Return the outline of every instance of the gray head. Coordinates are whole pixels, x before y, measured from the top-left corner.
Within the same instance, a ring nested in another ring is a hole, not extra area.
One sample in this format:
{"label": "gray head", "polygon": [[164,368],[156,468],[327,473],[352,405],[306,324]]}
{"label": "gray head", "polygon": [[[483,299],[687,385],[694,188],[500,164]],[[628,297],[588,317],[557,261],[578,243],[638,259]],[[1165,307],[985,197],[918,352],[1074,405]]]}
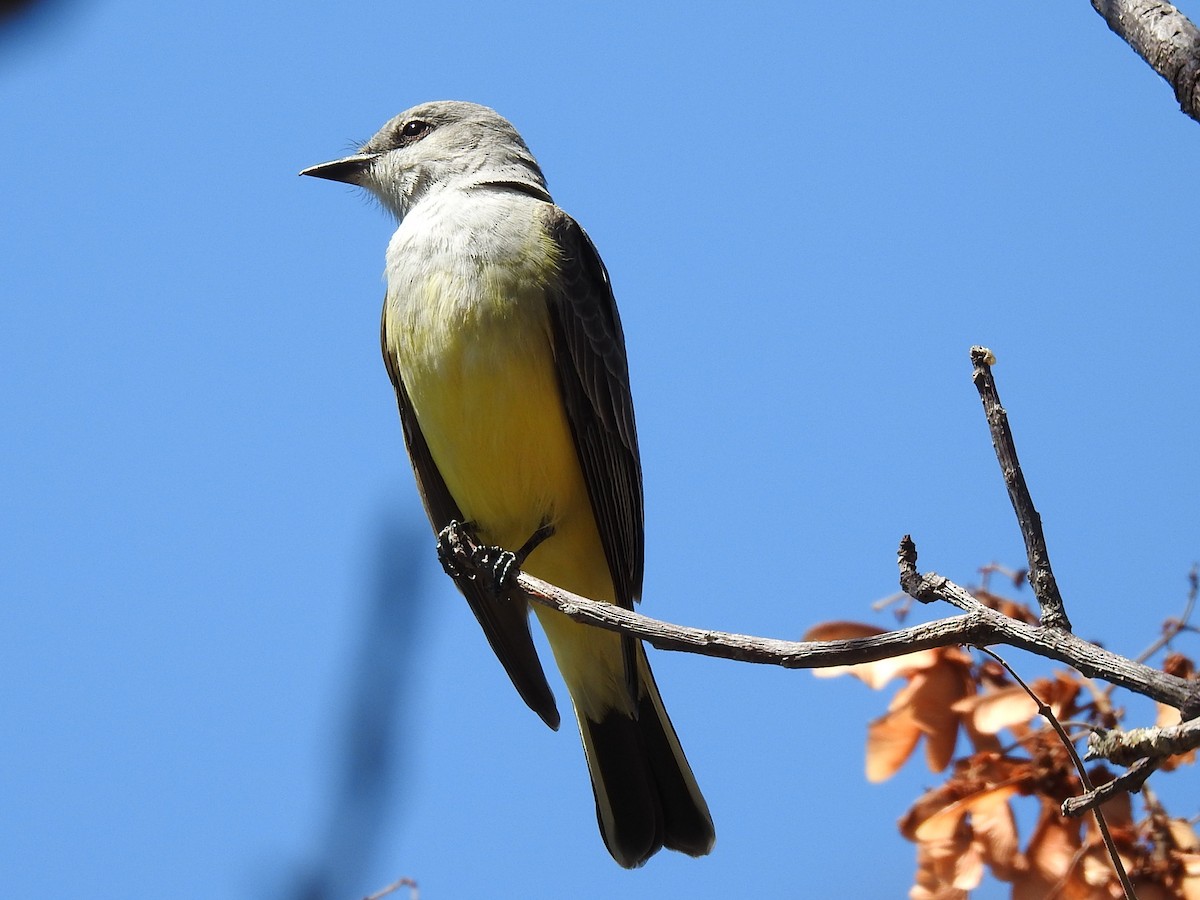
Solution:
{"label": "gray head", "polygon": [[455,101],[434,101],[413,107],[387,122],[378,132],[352,156],[307,168],[300,173],[361,186],[372,192],[399,220],[429,191],[444,185],[465,188],[487,184],[502,184],[550,200],[539,165],[514,127],[494,110],[474,103]]}

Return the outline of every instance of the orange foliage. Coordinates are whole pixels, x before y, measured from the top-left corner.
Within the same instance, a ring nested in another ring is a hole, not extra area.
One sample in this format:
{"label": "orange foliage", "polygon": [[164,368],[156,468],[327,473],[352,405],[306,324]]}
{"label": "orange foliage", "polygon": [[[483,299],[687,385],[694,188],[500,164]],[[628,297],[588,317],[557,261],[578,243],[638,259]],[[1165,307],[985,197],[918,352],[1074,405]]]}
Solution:
{"label": "orange foliage", "polygon": [[[1012,900],[1106,900],[1125,896],[1093,816],[1072,819],[1061,816],[1061,802],[1085,791],[1069,753],[1039,713],[1039,704],[991,658],[977,659],[959,648],[939,648],[865,664],[815,671],[819,678],[850,673],[877,691],[896,678],[903,681],[882,716],[868,725],[865,774],[871,783],[888,779],[901,768],[924,738],[926,766],[936,773],[955,763],[943,783],[922,795],[899,821],[900,834],[917,845],[917,868],[911,900],[967,900],[986,874],[1011,885]],[[1147,803],[1147,818],[1135,823],[1129,794],[1120,794],[1101,806],[1118,852],[1141,900],[1200,900],[1200,839],[1187,821],[1168,817],[1156,801]],[[1030,689],[1077,740],[1086,737],[1089,727],[1115,727],[1123,713],[1114,711],[1105,692],[1073,672],[1060,672],[1030,682]],[[825,641],[882,634],[882,628],[855,622],[828,622],[810,629],[804,639]],[[1023,850],[1011,803],[1022,796],[1039,804],[1039,816]],[[1014,618],[1033,623],[1037,617],[1022,603],[979,591],[976,598]],[[1175,653],[1163,667],[1180,677],[1194,677],[1194,665]],[[1087,769],[1093,786],[1105,784],[1115,776],[1102,764]],[[1159,706],[1159,725],[1179,722],[1178,710]],[[1170,759],[1163,769],[1194,762],[1195,752]],[[954,760],[960,733],[969,745],[969,753]]]}

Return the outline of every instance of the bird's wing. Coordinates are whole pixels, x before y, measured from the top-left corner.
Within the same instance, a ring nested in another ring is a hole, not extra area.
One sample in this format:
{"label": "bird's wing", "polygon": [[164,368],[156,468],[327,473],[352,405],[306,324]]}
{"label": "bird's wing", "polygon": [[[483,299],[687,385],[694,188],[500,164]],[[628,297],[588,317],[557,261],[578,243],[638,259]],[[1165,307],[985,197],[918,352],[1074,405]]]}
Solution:
{"label": "bird's wing", "polygon": [[[460,582],[459,586],[494,652],[501,662],[521,697],[553,730],[558,728],[560,719],[553,694],[548,684],[531,637],[525,603],[502,597],[494,597],[475,582]],[[433,529],[437,533],[453,520],[462,521],[462,515],[433,459],[421,430],[398,368],[383,338],[383,357],[396,394],[406,444],[420,493]]]}
{"label": "bird's wing", "polygon": [[[557,207],[549,207],[547,229],[558,249],[560,276],[549,292],[550,321],[559,383],[618,604],[630,610],[641,595],[644,561],[644,526],[642,478],[623,333],[608,274],[591,240],[574,220]],[[627,682],[636,701],[638,679],[632,639],[624,641]]]}

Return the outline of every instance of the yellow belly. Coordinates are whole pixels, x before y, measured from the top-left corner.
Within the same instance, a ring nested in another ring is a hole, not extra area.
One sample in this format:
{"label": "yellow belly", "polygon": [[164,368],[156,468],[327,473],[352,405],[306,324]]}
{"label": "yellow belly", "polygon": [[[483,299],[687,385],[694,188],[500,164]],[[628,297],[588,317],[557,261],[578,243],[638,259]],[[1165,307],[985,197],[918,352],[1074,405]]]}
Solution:
{"label": "yellow belly", "polygon": [[[530,555],[525,570],[577,594],[610,603],[614,597],[612,583],[556,377],[545,298],[540,286],[519,282],[464,302],[461,284],[431,278],[422,288],[421,302],[389,303],[385,316],[386,350],[394,355],[431,455],[465,519],[476,524],[483,541],[515,551],[545,522],[554,526],[556,532]],[[627,706],[618,636],[577,625],[557,613],[536,608],[576,705],[595,718],[614,705]]]}
{"label": "yellow belly", "polygon": [[399,368],[424,435],[441,474],[465,517],[478,525],[484,538],[515,550],[545,520],[555,524],[572,515],[586,496],[571,434],[556,382],[544,302],[539,296],[490,308],[477,301],[464,316],[461,304],[449,311],[442,284],[431,284],[420,307],[407,309],[400,322]]}

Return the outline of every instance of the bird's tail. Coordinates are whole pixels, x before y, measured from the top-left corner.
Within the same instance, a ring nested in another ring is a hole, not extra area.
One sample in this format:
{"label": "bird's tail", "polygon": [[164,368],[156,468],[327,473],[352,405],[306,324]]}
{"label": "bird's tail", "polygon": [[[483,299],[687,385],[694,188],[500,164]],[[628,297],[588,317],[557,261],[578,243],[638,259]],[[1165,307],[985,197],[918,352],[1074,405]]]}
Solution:
{"label": "bird's tail", "polygon": [[577,709],[577,716],[596,802],[598,820],[604,841],[615,860],[627,869],[640,866],[662,847],[699,857],[708,853],[715,842],[715,832],[710,814],[669,718],[640,643],[636,645],[641,686],[636,718],[621,710],[609,709],[601,721],[593,721]]}

